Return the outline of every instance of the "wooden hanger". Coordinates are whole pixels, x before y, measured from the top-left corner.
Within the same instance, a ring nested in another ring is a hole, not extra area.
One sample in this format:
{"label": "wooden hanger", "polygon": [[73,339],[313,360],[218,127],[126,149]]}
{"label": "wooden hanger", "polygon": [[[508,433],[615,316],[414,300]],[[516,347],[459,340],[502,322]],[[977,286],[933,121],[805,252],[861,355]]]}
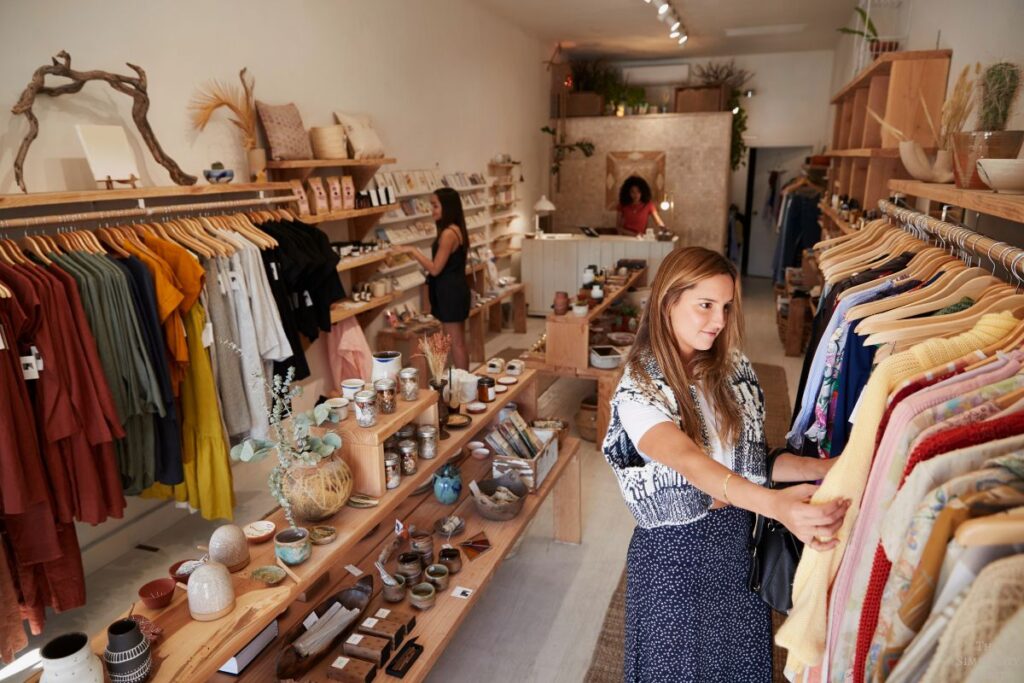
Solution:
{"label": "wooden hanger", "polygon": [[[885,249],[902,242],[904,238],[911,237],[906,233],[893,229],[877,234],[875,239],[859,243],[855,245],[849,245],[840,252],[836,251],[830,251],[823,255],[820,261],[823,272],[830,274],[835,271],[861,267],[866,263],[874,260],[880,256],[887,256],[896,254],[897,252],[886,253]],[[915,251],[925,248],[923,243],[919,243]]]}
{"label": "wooden hanger", "polygon": [[[865,310],[865,314],[855,330],[862,335],[885,329],[880,323],[902,320],[937,311],[957,303],[967,296],[976,303],[989,287],[1000,283],[999,279],[988,274],[983,268],[964,268],[961,262],[958,268],[947,270],[928,286],[921,289],[903,293],[909,295],[897,301],[892,301],[893,306],[886,308]],[[874,303],[882,303],[889,300],[885,299]],[[903,294],[890,299],[899,299]]]}
{"label": "wooden hanger", "polygon": [[1014,545],[1024,543],[1024,505],[1001,512],[969,520],[961,524],[955,533],[955,539],[961,546],[968,547]]}
{"label": "wooden hanger", "polygon": [[128,258],[131,254],[123,248],[115,235],[108,228],[97,228],[96,232],[101,243],[107,245],[114,253],[123,258]]}
{"label": "wooden hanger", "polygon": [[37,242],[32,236],[26,235],[18,240],[18,244],[24,249],[34,254],[46,265],[51,265],[52,261],[46,256],[45,249],[41,242]]}
{"label": "wooden hanger", "polygon": [[841,237],[817,243],[814,249],[824,249],[819,258],[819,262],[827,263],[833,260],[844,258],[848,254],[875,243],[886,233],[894,229],[885,221],[873,221],[858,232]]}
{"label": "wooden hanger", "polygon": [[918,321],[904,321],[900,329],[881,332],[870,335],[864,343],[873,345],[899,341],[910,343],[936,337],[953,335],[971,328],[986,314],[1010,311],[1018,318],[1024,311],[1024,295],[993,296],[987,301],[979,300],[975,305],[966,310],[946,315],[929,318]]}
{"label": "wooden hanger", "polygon": [[165,222],[163,225],[168,235],[170,241],[194,252],[206,258],[215,258],[215,253],[204,244],[195,239],[188,233],[184,229],[182,223],[179,219],[173,219]]}

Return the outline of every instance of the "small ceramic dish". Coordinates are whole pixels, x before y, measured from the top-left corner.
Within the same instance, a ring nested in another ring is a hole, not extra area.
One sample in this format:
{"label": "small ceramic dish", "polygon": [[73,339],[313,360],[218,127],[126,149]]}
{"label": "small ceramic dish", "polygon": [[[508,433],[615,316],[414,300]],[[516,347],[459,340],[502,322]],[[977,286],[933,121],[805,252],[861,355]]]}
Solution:
{"label": "small ceramic dish", "polygon": [[479,460],[483,460],[487,459],[490,455],[490,451],[486,448],[476,448],[471,453],[472,457]]}
{"label": "small ceramic dish", "polygon": [[635,334],[627,332],[609,332],[606,336],[611,343],[617,346],[632,346],[635,341]]}
{"label": "small ceramic dish", "polygon": [[265,520],[260,520],[248,524],[243,528],[243,532],[247,540],[250,544],[257,544],[265,542],[272,538],[276,528],[275,523]]}
{"label": "small ceramic dish", "polygon": [[254,569],[250,574],[250,578],[255,581],[262,583],[268,586],[273,586],[283,581],[286,576],[285,571],[279,567],[274,565],[266,565]]}
{"label": "small ceramic dish", "polygon": [[460,519],[459,524],[449,533],[442,528],[450,516],[437,519],[434,524],[434,532],[445,537],[459,536],[465,529],[465,519]]}
{"label": "small ceramic dish", "polygon": [[460,413],[449,414],[448,419],[445,425],[446,429],[454,429],[456,430],[466,428],[472,423],[472,419],[469,415],[465,415]]}
{"label": "small ceramic dish", "polygon": [[171,578],[161,578],[149,582],[145,584],[137,591],[145,606],[149,609],[161,609],[169,605],[172,599],[177,582]]}
{"label": "small ceramic dish", "polygon": [[486,444],[482,441],[471,441],[466,444],[465,449],[466,453],[472,453],[473,450],[480,448],[485,448]]}
{"label": "small ceramic dish", "polygon": [[494,387],[496,394],[502,394],[508,392],[508,386],[503,384],[499,384]]}
{"label": "small ceramic dish", "polygon": [[418,609],[423,610],[430,609],[434,604],[436,597],[436,590],[433,584],[427,582],[423,582],[415,585],[410,589],[409,594],[410,603]]}
{"label": "small ceramic dish", "polygon": [[420,486],[413,490],[410,494],[412,496],[417,496],[425,494],[433,489],[433,479],[428,479],[424,484]]}
{"label": "small ceramic dish", "polygon": [[515,385],[518,381],[518,378],[510,376],[502,376],[497,379],[497,383],[507,386]]}
{"label": "small ceramic dish", "polygon": [[315,545],[325,545],[334,541],[337,536],[337,531],[334,527],[326,525],[313,526],[310,532],[310,540]]}
{"label": "small ceramic dish", "polygon": [[465,409],[471,414],[480,414],[486,411],[488,405],[482,402],[477,401],[466,404]]}
{"label": "small ceramic dish", "polygon": [[[193,559],[185,559],[177,562],[171,565],[168,571],[170,577],[176,581],[187,585],[193,571],[201,565],[201,561]],[[192,566],[190,571],[181,571],[182,567],[187,563],[195,563]]]}

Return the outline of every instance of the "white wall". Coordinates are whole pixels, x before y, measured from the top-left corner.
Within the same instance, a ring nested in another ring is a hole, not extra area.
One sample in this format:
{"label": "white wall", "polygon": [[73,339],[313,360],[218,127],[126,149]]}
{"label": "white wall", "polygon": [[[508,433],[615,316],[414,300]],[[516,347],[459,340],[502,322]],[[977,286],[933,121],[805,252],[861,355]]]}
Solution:
{"label": "white wall", "polygon": [[[980,62],[983,67],[998,61],[1008,61],[1024,65],[1024,43],[1021,39],[1021,32],[1024,28],[1024,0],[986,0],[982,2],[964,2],[960,0],[905,0],[902,13],[882,17],[882,22],[876,24],[880,34],[907,35],[902,50],[953,49],[948,88],[952,87],[963,66]],[[836,60],[830,92],[835,93],[854,76],[854,38],[843,35],[836,48]],[[1024,101],[1019,99],[1008,123],[1008,129],[1024,129]],[[975,123],[973,118],[967,125],[967,129],[972,129]]]}
{"label": "white wall", "polygon": [[[197,86],[213,77],[236,84],[239,69],[245,65],[256,79],[256,98],[273,103],[296,102],[306,126],[330,124],[333,109],[371,113],[389,154],[398,158],[397,168],[440,167],[447,170],[480,170],[497,151],[523,160],[522,208],[532,206],[547,183],[547,137],[538,131],[547,121],[548,76],[541,61],[549,55],[548,48],[469,0],[373,0],[272,2],[268,0],[183,1],[166,3],[114,0],[98,3],[42,0],[3,4],[0,13],[0,99],[8,112],[35,71],[63,48],[71,54],[73,67],[129,73],[126,61],[146,69],[151,105],[149,120],[162,146],[186,171],[199,176],[215,160],[241,167],[244,158],[229,124],[219,120],[198,135],[191,130],[186,107]],[[152,160],[131,119],[131,99],[102,84],[90,83],[79,94],[38,98],[34,110],[40,121],[40,135],[31,148],[25,168],[29,191],[91,189],[74,128],[75,123],[123,124],[133,142],[145,185],[170,185],[166,171]],[[125,520],[79,530],[89,570],[185,515],[167,507],[141,524],[134,523],[155,507],[151,501],[131,499]],[[17,192],[12,166],[14,154],[28,127],[23,117],[0,113],[0,193]]]}

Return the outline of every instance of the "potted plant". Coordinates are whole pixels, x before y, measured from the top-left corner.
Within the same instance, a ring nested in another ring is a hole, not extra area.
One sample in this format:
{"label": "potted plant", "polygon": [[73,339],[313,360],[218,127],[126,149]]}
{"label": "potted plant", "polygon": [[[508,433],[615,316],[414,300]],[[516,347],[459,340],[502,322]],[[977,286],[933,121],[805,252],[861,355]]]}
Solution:
{"label": "potted plant", "polygon": [[604,105],[600,87],[610,67],[601,60],[575,60],[570,63],[570,76],[566,85],[571,88],[566,98],[566,110],[565,115],[569,117],[592,116],[601,116]]}
{"label": "potted plant", "polygon": [[978,92],[978,131],[956,133],[953,138],[954,176],[958,188],[983,189],[987,187],[978,176],[977,160],[987,158],[1010,159],[1016,158],[1024,141],[1024,131],[1005,131],[1007,121],[1020,89],[1020,66],[1006,61],[989,66],[980,77]]}
{"label": "potted plant", "polygon": [[290,368],[284,379],[275,374],[272,386],[267,387],[272,398],[272,408],[270,417],[271,439],[248,439],[230,449],[232,460],[244,462],[256,462],[274,453],[279,460],[269,474],[268,481],[270,492],[280,505],[290,526],[296,530],[296,518],[312,522],[322,521],[334,515],[344,506],[352,490],[353,478],[348,465],[335,454],[342,444],[341,436],[327,430],[318,436],[313,431],[328,423],[337,422],[337,417],[326,403],[318,404],[313,410],[297,413],[292,412],[292,401],[301,394],[301,388],[291,386],[295,369]]}
{"label": "potted plant", "polygon": [[897,51],[899,48],[899,40],[880,40],[875,26],[868,14],[863,8],[855,7],[854,9],[861,21],[862,28],[854,28],[842,27],[837,29],[838,32],[850,35],[860,36],[867,41],[872,58],[876,59],[881,53]]}
{"label": "potted plant", "polygon": [[631,86],[626,91],[625,100],[628,114],[633,115],[646,112],[640,112],[640,108],[645,104],[646,98],[645,90],[639,86]]}

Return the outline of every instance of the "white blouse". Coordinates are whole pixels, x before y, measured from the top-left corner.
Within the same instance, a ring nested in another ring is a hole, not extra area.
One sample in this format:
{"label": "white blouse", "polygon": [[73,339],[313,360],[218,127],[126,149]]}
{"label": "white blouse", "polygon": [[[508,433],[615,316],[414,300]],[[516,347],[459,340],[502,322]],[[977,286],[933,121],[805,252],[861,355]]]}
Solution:
{"label": "white blouse", "polygon": [[[625,400],[619,403],[619,415],[623,428],[639,454],[647,463],[653,459],[639,448],[640,439],[652,428],[661,423],[674,423],[666,414],[653,405],[640,403],[632,400]],[[702,391],[696,391],[698,407],[708,428],[709,457],[728,468],[730,464],[719,436],[719,423]]]}

